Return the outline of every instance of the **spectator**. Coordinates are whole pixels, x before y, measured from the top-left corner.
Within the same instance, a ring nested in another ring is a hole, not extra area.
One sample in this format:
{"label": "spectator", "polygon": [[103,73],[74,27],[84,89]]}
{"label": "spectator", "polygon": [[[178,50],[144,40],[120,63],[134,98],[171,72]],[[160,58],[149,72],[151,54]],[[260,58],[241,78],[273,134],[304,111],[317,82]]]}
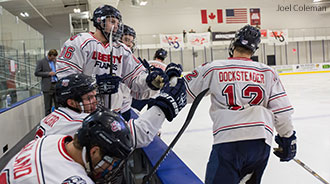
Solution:
{"label": "spectator", "polygon": [[42,77],[41,85],[41,89],[43,93],[44,98],[44,102],[45,116],[46,116],[51,113],[52,103],[54,103],[56,109],[58,107],[55,96],[55,86],[57,81],[55,64],[57,55],[58,55],[57,51],[54,49],[50,49],[47,56],[43,59],[38,61],[37,64],[35,71],[35,76]]}
{"label": "spectator", "polygon": [[212,33],[212,30],[210,25],[207,30],[208,32]]}
{"label": "spectator", "polygon": [[187,34],[186,30],[183,30],[183,39],[185,43],[186,41],[186,34]]}
{"label": "spectator", "polygon": [[196,33],[196,31],[192,29],[188,32],[191,33]]}

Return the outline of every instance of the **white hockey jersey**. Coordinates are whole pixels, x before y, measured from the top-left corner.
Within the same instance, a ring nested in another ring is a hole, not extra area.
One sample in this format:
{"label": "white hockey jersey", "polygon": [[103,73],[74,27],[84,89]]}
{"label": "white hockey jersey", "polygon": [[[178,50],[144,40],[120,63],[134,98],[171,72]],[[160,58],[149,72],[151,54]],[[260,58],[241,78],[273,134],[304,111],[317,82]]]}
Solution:
{"label": "white hockey jersey", "polygon": [[89,114],[85,113],[78,113],[68,108],[60,107],[59,108],[41,120],[37,131],[35,137],[38,138],[47,135],[59,134],[64,135],[69,135],[73,137],[77,130],[82,126],[82,122],[84,118]]}
{"label": "white hockey jersey", "polygon": [[[67,108],[60,107],[56,110],[41,120],[40,125],[36,133],[35,137],[39,138],[46,135],[52,135],[56,134],[73,136],[82,125],[82,120],[89,114],[83,113],[79,114]],[[161,109],[157,107],[153,107],[141,115],[138,119],[130,119],[127,123],[130,128],[131,133],[133,140],[134,147],[138,147],[138,148],[146,146],[152,141],[154,137],[158,132],[162,125],[165,119],[165,115]]]}
{"label": "white hockey jersey", "polygon": [[[56,64],[57,71],[57,76],[59,79],[70,74],[77,73],[83,73],[90,76],[98,74],[110,73],[110,49],[109,44],[105,45],[94,37],[92,33],[79,33],[66,41],[58,58]],[[113,65],[113,73],[122,78],[122,82],[126,84],[135,96],[135,98],[141,98],[147,96],[152,96],[154,93],[147,85],[145,81],[148,74],[143,66],[138,59],[136,59],[127,46],[117,42],[113,44],[113,53],[112,57]],[[112,109],[119,111],[123,103],[122,101],[121,88],[119,88],[119,92],[112,95]]]}
{"label": "white hockey jersey", "polygon": [[269,66],[243,58],[230,58],[227,60],[219,60],[204,64],[198,67],[190,73],[184,76],[187,89],[187,98],[188,102],[192,102],[197,95],[206,88],[210,88],[208,94],[211,94],[211,106],[209,111],[213,124],[213,128],[214,144],[244,140],[264,138],[267,144],[271,145],[274,132],[273,127],[275,126],[277,132],[282,136],[286,137],[291,135],[293,131],[293,126],[291,120],[291,116],[293,112],[293,108],[282,85],[278,74]]}
{"label": "white hockey jersey", "polygon": [[83,166],[73,160],[71,156],[66,152],[65,143],[69,142],[73,139],[69,136],[57,135],[51,135],[49,136],[45,136],[39,139],[36,139],[27,144],[21,151],[12,158],[0,174],[0,183],[3,184],[62,184],[70,183],[91,184],[95,183],[88,177]]}

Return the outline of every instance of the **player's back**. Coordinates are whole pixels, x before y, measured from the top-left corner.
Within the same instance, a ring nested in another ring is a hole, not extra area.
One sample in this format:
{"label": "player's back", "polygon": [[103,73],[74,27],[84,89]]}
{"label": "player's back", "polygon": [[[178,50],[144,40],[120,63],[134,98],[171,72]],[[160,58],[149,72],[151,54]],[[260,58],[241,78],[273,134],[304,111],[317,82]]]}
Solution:
{"label": "player's back", "polygon": [[279,83],[278,74],[270,67],[266,65],[241,58],[233,58],[228,60],[219,60],[204,64],[198,67],[191,73],[186,75],[185,78],[187,85],[188,100],[190,100],[204,89],[210,88],[208,93],[211,94],[211,98],[210,116],[213,122],[213,126],[214,144],[220,143],[236,141],[248,139],[254,139],[265,138],[267,143],[271,144],[273,133],[273,114],[269,105],[269,100],[272,95],[285,91]]}
{"label": "player's back", "polygon": [[47,135],[59,134],[62,135],[69,135],[73,137],[77,130],[81,127],[83,119],[89,114],[85,113],[79,113],[72,110],[68,108],[60,107],[59,108],[41,120],[38,130],[36,132],[36,138],[41,137]]}
{"label": "player's back", "polygon": [[77,183],[94,183],[87,175],[83,167],[72,159],[65,149],[65,144],[73,139],[69,136],[51,135],[49,136],[45,136],[39,139],[32,141],[28,144],[16,155],[10,161],[0,175],[1,184],[9,183],[14,184],[18,183],[22,184],[49,183],[69,183],[73,181]]}
{"label": "player's back", "polygon": [[250,61],[252,60],[242,60],[240,57],[240,60],[235,59],[227,60],[222,60],[216,61],[209,63],[205,69],[203,76],[206,80],[213,78],[210,81],[210,92],[213,94],[211,98],[216,105],[218,109],[222,109],[241,110],[247,107],[256,105],[260,105],[267,107],[268,102],[271,92],[273,86],[277,79],[277,75],[272,68],[268,66],[261,63]]}

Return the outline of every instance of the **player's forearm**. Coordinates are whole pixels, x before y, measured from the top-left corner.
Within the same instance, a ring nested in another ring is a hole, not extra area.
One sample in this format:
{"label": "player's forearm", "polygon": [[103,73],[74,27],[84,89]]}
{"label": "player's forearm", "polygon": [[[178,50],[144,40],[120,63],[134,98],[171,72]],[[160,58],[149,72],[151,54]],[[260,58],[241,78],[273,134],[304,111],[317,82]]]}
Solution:
{"label": "player's forearm", "polygon": [[136,120],[134,122],[136,134],[136,146],[137,148],[144,147],[150,144],[152,141],[154,137],[158,132],[162,125],[165,119],[165,116],[162,110],[156,106],[154,106],[144,113]]}
{"label": "player's forearm", "polygon": [[281,137],[289,137],[293,134],[293,130],[294,128],[291,119],[291,117],[283,117],[275,116],[275,121],[274,125],[276,130]]}

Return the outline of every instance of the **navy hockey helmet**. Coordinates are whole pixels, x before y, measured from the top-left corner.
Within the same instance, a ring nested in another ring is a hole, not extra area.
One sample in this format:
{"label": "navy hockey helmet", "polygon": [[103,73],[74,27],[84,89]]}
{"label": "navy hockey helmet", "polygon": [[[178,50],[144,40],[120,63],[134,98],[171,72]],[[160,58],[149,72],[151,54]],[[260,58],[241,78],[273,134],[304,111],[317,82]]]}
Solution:
{"label": "navy hockey helmet", "polygon": [[82,126],[82,128],[78,130],[77,135],[78,140],[80,145],[87,148],[88,151],[91,147],[96,145],[100,147],[101,151],[106,155],[110,157],[114,157],[123,160],[127,158],[133,150],[133,143],[129,128],[125,121],[120,114],[109,110],[105,108],[99,108],[84,119]]}
{"label": "navy hockey helmet", "polygon": [[82,96],[96,89],[97,85],[95,79],[90,76],[88,76],[84,74],[72,74],[63,78],[57,82],[56,87],[56,97],[59,104],[64,107],[67,107],[67,100],[69,99],[73,99],[79,102],[83,101],[82,100]]}
{"label": "navy hockey helmet", "polygon": [[157,59],[165,60],[165,59],[167,56],[167,51],[162,48],[159,49],[155,52],[154,59],[159,58]]}
{"label": "navy hockey helmet", "polygon": [[134,40],[136,38],[136,34],[135,30],[131,27],[127,25],[124,24],[123,27],[123,35],[128,35],[133,36]]}
{"label": "navy hockey helmet", "polygon": [[121,21],[122,23],[122,18],[121,14],[119,10],[109,5],[102,5],[95,9],[95,10],[93,13],[93,18],[91,19],[93,22],[94,27],[95,27],[101,31],[104,37],[108,40],[109,40],[110,32],[106,32],[105,29],[105,22],[107,17],[112,17],[118,19],[119,23],[117,32],[113,32],[113,36],[112,37],[113,41],[117,41],[120,37],[122,32],[122,28]]}
{"label": "navy hockey helmet", "polygon": [[260,37],[261,37],[260,31],[256,28],[252,26],[248,25],[245,26],[236,32],[235,37],[231,42],[230,46],[229,47],[229,56],[232,57],[233,57],[233,53],[236,46],[237,48],[237,46],[245,48],[249,50],[253,53],[259,48],[258,46],[261,41]]}
{"label": "navy hockey helmet", "polygon": [[123,25],[123,33],[121,38],[121,42],[128,46],[131,50],[133,53],[136,49],[136,43],[135,39],[136,37],[136,33],[134,29],[127,25]]}

